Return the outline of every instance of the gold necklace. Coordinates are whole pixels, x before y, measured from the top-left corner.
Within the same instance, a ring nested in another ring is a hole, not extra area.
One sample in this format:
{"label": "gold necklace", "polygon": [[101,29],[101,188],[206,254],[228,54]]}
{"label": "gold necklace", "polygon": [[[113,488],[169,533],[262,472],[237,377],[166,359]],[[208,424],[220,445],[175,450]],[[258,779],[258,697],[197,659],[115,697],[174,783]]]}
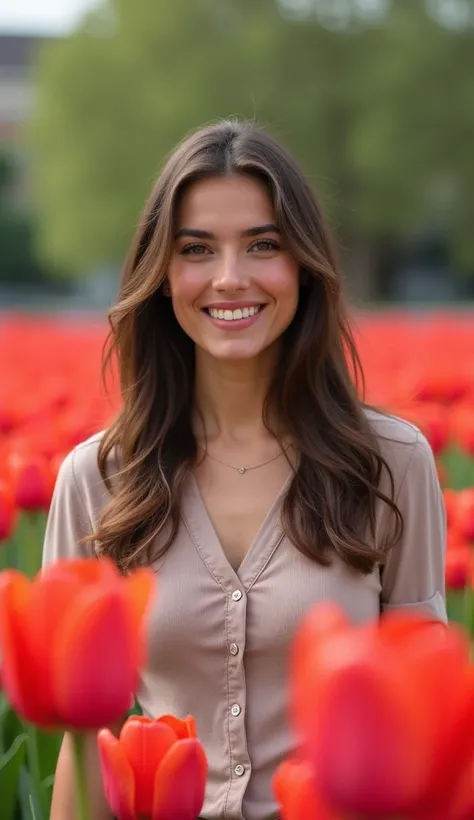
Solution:
{"label": "gold necklace", "polygon": [[212,455],[204,448],[198,444],[198,446],[204,453],[206,455],[213,460],[222,465],[235,470],[241,475],[251,470],[254,470],[264,466],[272,462],[284,454],[290,445],[288,445],[282,449],[274,456],[258,464],[247,466],[237,466],[223,461]]}

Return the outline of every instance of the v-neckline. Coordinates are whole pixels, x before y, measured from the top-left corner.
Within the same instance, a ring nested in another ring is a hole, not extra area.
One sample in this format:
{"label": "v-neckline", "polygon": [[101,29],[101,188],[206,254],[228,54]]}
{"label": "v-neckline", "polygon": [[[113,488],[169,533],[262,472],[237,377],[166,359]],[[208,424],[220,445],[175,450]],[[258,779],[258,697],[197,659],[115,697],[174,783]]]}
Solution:
{"label": "v-neckline", "polygon": [[196,478],[192,472],[188,475],[183,500],[182,518],[195,546],[212,575],[220,584],[230,591],[241,585],[247,591],[254,582],[270,559],[283,537],[279,517],[282,501],[294,474],[290,472],[276,495],[237,570],[233,568],[225,553],[210,516]]}

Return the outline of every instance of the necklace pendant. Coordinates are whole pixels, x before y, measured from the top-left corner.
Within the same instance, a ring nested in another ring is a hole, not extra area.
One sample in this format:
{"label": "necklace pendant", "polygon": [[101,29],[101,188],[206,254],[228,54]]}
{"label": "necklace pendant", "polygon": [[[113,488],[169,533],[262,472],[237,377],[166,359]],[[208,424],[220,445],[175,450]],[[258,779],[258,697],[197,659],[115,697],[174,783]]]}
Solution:
{"label": "necklace pendant", "polygon": [[238,471],[240,474],[244,474],[246,472],[246,468],[244,467],[240,467],[239,469],[238,467]]}

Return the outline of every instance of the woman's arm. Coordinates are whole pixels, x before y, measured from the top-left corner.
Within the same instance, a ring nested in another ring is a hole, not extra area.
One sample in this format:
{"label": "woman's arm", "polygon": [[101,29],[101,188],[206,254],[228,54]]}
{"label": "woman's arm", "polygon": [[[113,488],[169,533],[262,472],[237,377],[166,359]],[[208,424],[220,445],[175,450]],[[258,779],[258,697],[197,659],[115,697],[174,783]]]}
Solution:
{"label": "woman's arm", "polygon": [[[71,734],[66,733],[63,740],[56,768],[50,820],[76,820],[75,773]],[[92,733],[87,737],[86,746],[86,774],[88,786],[88,793],[90,820],[112,820],[112,814],[109,809],[104,795],[97,743],[97,733]],[[109,728],[118,736],[122,723],[119,723]]]}
{"label": "woman's arm", "polygon": [[433,453],[425,437],[412,428],[413,441],[407,445],[402,445],[406,464],[396,500],[404,519],[404,531],[400,543],[393,547],[382,573],[382,609],[386,611],[397,609],[416,610],[446,622],[445,595],[446,518],[443,498],[438,479]]}

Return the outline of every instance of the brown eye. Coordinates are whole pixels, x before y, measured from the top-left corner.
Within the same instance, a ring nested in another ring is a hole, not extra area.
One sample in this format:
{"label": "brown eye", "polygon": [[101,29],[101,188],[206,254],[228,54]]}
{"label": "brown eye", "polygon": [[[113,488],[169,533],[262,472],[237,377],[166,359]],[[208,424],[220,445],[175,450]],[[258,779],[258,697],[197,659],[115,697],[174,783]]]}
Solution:
{"label": "brown eye", "polygon": [[197,243],[193,243],[193,244],[185,246],[180,252],[181,255],[202,255],[211,252],[204,245]]}
{"label": "brown eye", "polygon": [[263,251],[276,251],[280,250],[280,245],[276,241],[269,239],[259,239],[252,245],[250,250]]}

